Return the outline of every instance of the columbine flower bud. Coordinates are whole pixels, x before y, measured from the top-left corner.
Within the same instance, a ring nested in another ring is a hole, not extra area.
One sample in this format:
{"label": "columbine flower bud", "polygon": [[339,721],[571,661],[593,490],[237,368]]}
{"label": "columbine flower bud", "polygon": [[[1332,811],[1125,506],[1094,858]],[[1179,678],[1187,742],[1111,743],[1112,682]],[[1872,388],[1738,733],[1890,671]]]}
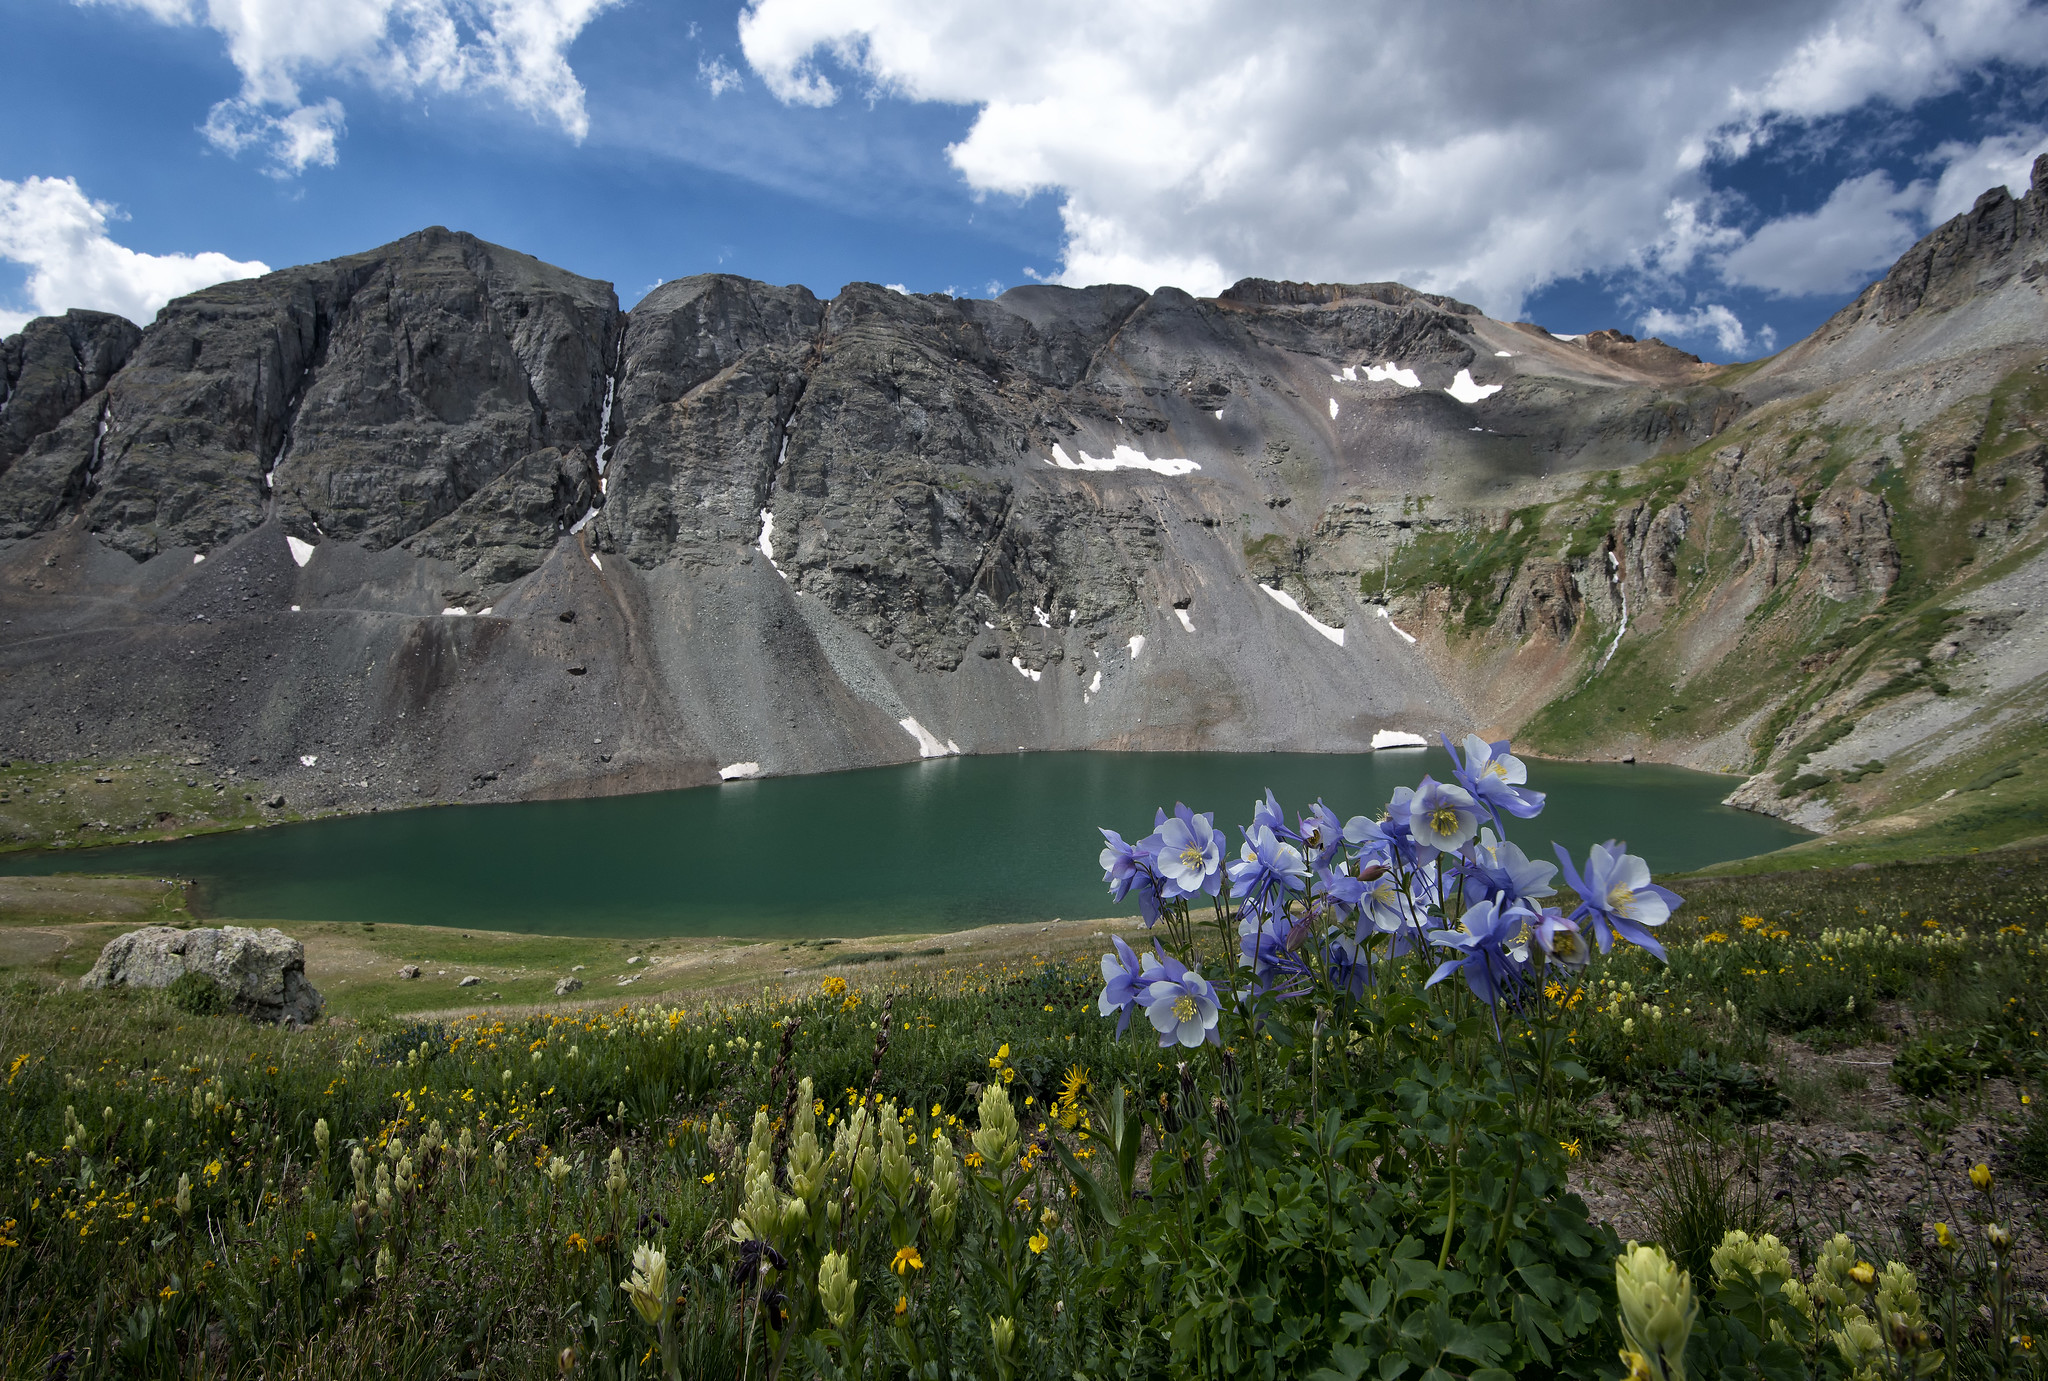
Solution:
{"label": "columbine flower bud", "polygon": [[980,1107],[980,1127],[972,1136],[974,1147],[990,1170],[997,1173],[1007,1169],[1018,1153],[1020,1143],[1017,1120],[1006,1090],[1001,1084],[991,1083],[982,1096]]}
{"label": "columbine flower bud", "polygon": [[636,1310],[649,1325],[659,1326],[670,1307],[665,1252],[644,1242],[635,1248],[631,1275],[626,1282],[626,1289]]}
{"label": "columbine flower bud", "polygon": [[1623,1335],[1633,1350],[1641,1355],[1653,1381],[1685,1381],[1683,1354],[1698,1313],[1689,1274],[1675,1265],[1659,1247],[1631,1244],[1616,1260],[1616,1286],[1621,1308]]}
{"label": "columbine flower bud", "polygon": [[852,1319],[858,1281],[850,1275],[849,1263],[846,1254],[834,1251],[825,1253],[820,1265],[818,1279],[819,1299],[834,1327],[843,1330]]}

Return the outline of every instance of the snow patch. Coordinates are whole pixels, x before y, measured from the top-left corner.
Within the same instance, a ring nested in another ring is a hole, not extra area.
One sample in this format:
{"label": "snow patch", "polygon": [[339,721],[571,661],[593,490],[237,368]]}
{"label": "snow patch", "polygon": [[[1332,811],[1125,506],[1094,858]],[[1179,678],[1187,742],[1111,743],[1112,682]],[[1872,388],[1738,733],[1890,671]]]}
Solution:
{"label": "snow patch", "polygon": [[1332,397],[1328,402],[1330,416],[1333,421],[1339,416],[1339,403]]}
{"label": "snow patch", "polygon": [[773,569],[787,581],[787,576],[775,561],[772,545],[774,517],[771,509],[764,508],[760,514],[762,526],[757,543],[758,547]]}
{"label": "snow patch", "polygon": [[1503,358],[1509,358],[1513,357],[1513,352],[1502,350],[1498,350],[1494,352],[1496,357]]}
{"label": "snow patch", "polygon": [[204,562],[206,558],[203,553],[195,553],[193,557],[192,564],[200,564]]}
{"label": "snow patch", "polygon": [[1034,618],[1040,627],[1051,628],[1050,616],[1046,612],[1034,604],[1033,609]]}
{"label": "snow patch", "polygon": [[761,767],[757,761],[745,761],[719,768],[720,781],[729,781],[750,778],[760,775]]}
{"label": "snow patch", "polygon": [[942,742],[928,731],[913,717],[907,717],[899,721],[899,725],[919,742],[920,758],[932,758],[958,754],[960,750],[949,741]]}
{"label": "snow patch", "polygon": [[1223,416],[1223,410],[1219,409],[1213,413],[1216,420],[1222,420]]}
{"label": "snow patch", "polygon": [[290,612],[301,612],[301,605],[294,604],[290,606]]}
{"label": "snow patch", "polygon": [[1444,390],[1460,402],[1472,404],[1500,391],[1504,385],[1480,385],[1475,382],[1469,369],[1461,369],[1455,377],[1453,384]]}
{"label": "snow patch", "polygon": [[1380,730],[1375,732],[1371,741],[1371,747],[1375,750],[1394,748],[1427,748],[1427,740],[1421,735],[1409,732],[1396,730]]}
{"label": "snow patch", "polygon": [[586,513],[573,523],[569,529],[569,535],[578,535],[597,515],[599,510],[594,506],[587,508]]}
{"label": "snow patch", "polygon": [[1147,641],[1144,635],[1136,634],[1129,639],[1128,646],[1130,656],[1134,660],[1138,658],[1144,650]]}
{"label": "snow patch", "polygon": [[1387,621],[1391,629],[1409,644],[1414,645],[1417,641],[1416,637],[1400,627],[1393,621],[1389,612],[1385,606],[1377,606],[1376,611],[1379,617]]}
{"label": "snow patch", "polygon": [[1174,612],[1185,631],[1192,633],[1196,631],[1187,610],[1183,608],[1175,608]]}
{"label": "snow patch", "polygon": [[318,754],[306,754],[300,756],[299,761],[303,767],[311,768],[317,764],[318,758]]}
{"label": "snow patch", "polygon": [[603,568],[599,556],[595,553],[591,553],[589,558],[593,566],[601,572]]}
{"label": "snow patch", "polygon": [[1100,692],[1102,684],[1102,673],[1099,667],[1095,672],[1086,690],[1086,694],[1090,696]]}
{"label": "snow patch", "polygon": [[487,606],[479,611],[478,617],[489,616],[493,613],[493,606]]}
{"label": "snow patch", "polygon": [[315,545],[288,534],[286,539],[290,553],[296,565],[302,568],[306,566],[315,550]]}
{"label": "snow patch", "polygon": [[1365,376],[1368,382],[1379,382],[1390,381],[1411,389],[1420,387],[1419,377],[1414,371],[1400,368],[1391,361],[1382,366],[1367,366]]}
{"label": "snow patch", "polygon": [[1033,682],[1037,682],[1041,679],[1043,674],[1042,670],[1036,670],[1025,667],[1019,656],[1013,656],[1010,660],[1012,666],[1022,675]]}
{"label": "snow patch", "polygon": [[1154,459],[1128,445],[1118,444],[1110,457],[1095,457],[1082,450],[1078,462],[1069,457],[1061,445],[1054,444],[1052,463],[1062,469],[1080,471],[1112,471],[1123,468],[1140,469],[1172,477],[1182,476],[1202,467],[1188,458],[1168,458]]}
{"label": "snow patch", "polygon": [[443,616],[467,616],[468,612],[465,607],[456,606],[444,607],[441,612]]}
{"label": "snow patch", "polygon": [[1071,626],[1077,620],[1077,610],[1069,608],[1068,617],[1068,622]]}
{"label": "snow patch", "polygon": [[1299,605],[1293,597],[1283,591],[1260,582],[1259,587],[1284,608],[1298,615],[1320,634],[1339,646],[1344,645],[1345,637],[1343,629],[1329,626],[1316,619]]}

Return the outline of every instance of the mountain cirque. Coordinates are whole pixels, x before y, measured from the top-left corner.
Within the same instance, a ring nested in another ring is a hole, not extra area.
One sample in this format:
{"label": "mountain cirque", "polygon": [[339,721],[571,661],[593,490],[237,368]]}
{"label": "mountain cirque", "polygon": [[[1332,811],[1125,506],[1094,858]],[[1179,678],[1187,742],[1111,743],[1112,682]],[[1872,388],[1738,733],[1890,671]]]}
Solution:
{"label": "mountain cirque", "polygon": [[[623,313],[610,287],[440,228],[361,255],[222,285],[172,302],[145,331],[96,312],[38,320],[0,346],[0,753],[216,781],[225,820],[442,801],[601,794],[1017,748],[1363,749],[1377,730],[1493,729],[1554,753],[1650,756],[1753,774],[1740,799],[1824,829],[1899,812],[2014,758],[2025,778],[2041,746],[2048,333],[2042,294],[2045,159],[2026,198],[1991,191],[1807,340],[1763,364],[1721,367],[1611,331],[1569,340],[1400,286],[1242,282],[1219,296],[1028,286],[985,302],[851,284],[833,299],[715,274],[670,281]],[[204,823],[189,796],[172,812],[130,794],[111,820],[34,815],[0,797],[0,839],[137,837]]]}

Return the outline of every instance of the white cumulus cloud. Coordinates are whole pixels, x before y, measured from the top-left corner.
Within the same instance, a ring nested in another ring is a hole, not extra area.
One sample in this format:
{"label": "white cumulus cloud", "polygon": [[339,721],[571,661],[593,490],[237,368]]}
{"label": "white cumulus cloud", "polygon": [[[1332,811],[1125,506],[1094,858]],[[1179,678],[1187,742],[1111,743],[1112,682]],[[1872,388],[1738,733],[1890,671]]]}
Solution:
{"label": "white cumulus cloud", "polygon": [[0,306],[0,336],[14,333],[35,316],[58,314],[69,308],[88,308],[117,313],[146,326],[168,300],[216,283],[270,272],[263,262],[237,261],[217,252],[159,255],[138,252],[113,242],[106,228],[115,208],[88,198],[73,178],[30,177],[19,182],[0,180],[0,257],[27,266],[27,311]]}
{"label": "white cumulus cloud", "polygon": [[[1283,7],[1252,0],[750,0],[737,26],[744,58],[770,91],[788,105],[828,105],[849,95],[956,104],[974,111],[970,128],[947,152],[962,180],[977,193],[1058,196],[1065,232],[1060,280],[1214,291],[1243,275],[1403,282],[1469,299],[1497,315],[1516,315],[1528,293],[1559,278],[1624,269],[1668,276],[1737,252],[1741,240],[1709,183],[1712,164],[1794,122],[1831,118],[1876,104],[1899,108],[1954,89],[1993,59],[2023,70],[2048,67],[2048,13],[2021,0],[1729,0],[1715,5],[1645,6],[1633,0],[1506,6],[1481,0],[1311,0]],[[1840,280],[1768,241],[1737,269],[1778,282]]]}
{"label": "white cumulus cloud", "polygon": [[476,92],[493,94],[581,140],[589,133],[584,90],[568,61],[568,47],[595,17],[621,0],[74,0],[79,4],[135,9],[167,24],[202,25],[219,33],[243,81],[240,93],[215,105],[203,129],[213,143],[232,154],[257,143],[269,149],[274,170],[287,174],[334,162],[344,113],[338,100],[307,101],[302,85],[319,77],[354,79],[393,94]]}
{"label": "white cumulus cloud", "polygon": [[[1687,341],[1711,336],[1721,355],[1737,358],[1749,352],[1753,337],[1734,311],[1720,303],[1701,304],[1689,312],[1677,313],[1661,308],[1651,308],[1640,317],[1639,328],[1645,335]],[[1775,348],[1776,334],[1766,326],[1754,341],[1766,353]]]}
{"label": "white cumulus cloud", "polygon": [[1923,181],[1896,189],[1887,175],[1879,171],[1842,181],[1815,212],[1778,218],[1759,227],[1744,243],[1717,258],[1722,280],[1784,296],[1850,292],[1886,268],[1916,240],[1932,187]]}

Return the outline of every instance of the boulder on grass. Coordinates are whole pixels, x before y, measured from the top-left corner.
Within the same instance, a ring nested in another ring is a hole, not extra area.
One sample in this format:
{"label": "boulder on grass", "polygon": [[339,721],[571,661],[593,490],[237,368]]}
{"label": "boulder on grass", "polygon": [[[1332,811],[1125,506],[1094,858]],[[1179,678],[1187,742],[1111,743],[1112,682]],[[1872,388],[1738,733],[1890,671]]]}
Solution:
{"label": "boulder on grass", "polygon": [[303,944],[273,928],[228,927],[185,930],[169,927],[150,927],[120,936],[106,945],[97,963],[79,982],[88,989],[121,986],[163,989],[190,972],[213,980],[230,1008],[262,1020],[310,1024],[324,1011],[324,999],[305,977]]}
{"label": "boulder on grass", "polygon": [[584,985],[582,980],[572,977],[564,977],[557,982],[554,991],[555,995],[564,996],[580,990]]}

